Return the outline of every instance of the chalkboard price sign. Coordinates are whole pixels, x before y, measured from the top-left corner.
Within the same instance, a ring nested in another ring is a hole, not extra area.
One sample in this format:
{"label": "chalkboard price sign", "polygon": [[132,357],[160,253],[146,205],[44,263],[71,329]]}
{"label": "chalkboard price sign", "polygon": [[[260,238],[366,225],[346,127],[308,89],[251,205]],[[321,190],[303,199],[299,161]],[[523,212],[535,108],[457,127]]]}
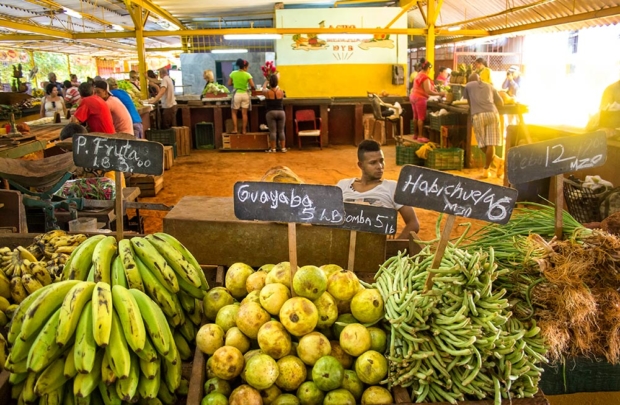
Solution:
{"label": "chalkboard price sign", "polygon": [[515,204],[518,192],[514,189],[495,185],[484,182],[456,176],[439,171],[411,165],[402,167],[394,198],[397,203],[436,211],[462,217],[473,218],[495,223],[504,224],[509,221]]}
{"label": "chalkboard price sign", "polygon": [[162,144],[154,142],[82,134],[73,136],[73,158],[76,165],[81,167],[109,171],[115,171],[155,175],[163,175],[163,164],[164,148]]}
{"label": "chalkboard price sign", "polygon": [[234,187],[234,204],[235,216],[242,220],[253,220],[330,225],[338,225],[344,223],[345,213],[341,188],[334,186],[261,182],[237,182]]}
{"label": "chalkboard price sign", "polygon": [[581,135],[564,137],[542,142],[514,147],[509,150],[507,156],[507,176],[511,184],[518,184],[528,182],[582,169],[596,167],[603,165],[607,158],[607,140],[604,132],[598,132]]}
{"label": "chalkboard price sign", "polygon": [[344,203],[345,215],[345,222],[338,227],[346,229],[363,232],[385,234],[391,235],[396,233],[397,223],[397,211],[393,209],[368,205],[351,203]]}

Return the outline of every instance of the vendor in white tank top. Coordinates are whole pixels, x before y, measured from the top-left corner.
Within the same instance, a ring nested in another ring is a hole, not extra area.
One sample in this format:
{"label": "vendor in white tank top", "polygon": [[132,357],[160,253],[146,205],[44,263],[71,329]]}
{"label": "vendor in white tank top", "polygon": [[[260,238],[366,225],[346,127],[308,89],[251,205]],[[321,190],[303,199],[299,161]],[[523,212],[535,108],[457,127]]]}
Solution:
{"label": "vendor in white tank top", "polygon": [[396,239],[407,239],[411,231],[419,232],[419,225],[417,217],[412,207],[398,204],[394,201],[394,196],[396,189],[396,181],[382,179],[385,165],[383,153],[378,142],[371,140],[363,140],[358,147],[358,167],[362,170],[362,175],[360,179],[344,179],[338,182],[337,186],[342,189],[344,202],[365,204],[395,209],[399,211],[405,223],[405,227]]}

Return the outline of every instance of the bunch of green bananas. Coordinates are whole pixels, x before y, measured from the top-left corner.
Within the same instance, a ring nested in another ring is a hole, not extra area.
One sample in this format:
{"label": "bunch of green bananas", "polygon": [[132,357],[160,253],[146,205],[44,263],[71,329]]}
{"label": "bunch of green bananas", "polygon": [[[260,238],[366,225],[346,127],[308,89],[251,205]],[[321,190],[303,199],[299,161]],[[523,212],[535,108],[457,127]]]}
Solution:
{"label": "bunch of green bananas", "polygon": [[140,400],[149,405],[171,404],[176,401],[176,393],[186,393],[187,381],[181,381],[182,348],[175,331],[170,328],[163,311],[148,295],[137,289],[127,287],[127,280],[121,275],[111,283],[73,280],[61,281],[40,289],[26,298],[16,310],[7,335],[7,340],[12,346],[4,365],[10,372],[9,380],[12,385],[12,395],[19,403],[60,404],[90,404],[119,405]]}
{"label": "bunch of green bananas", "polygon": [[6,248],[0,248],[0,267],[3,269],[0,272],[0,296],[7,299],[11,299],[18,304],[22,302],[26,297],[44,286],[51,284],[54,279],[47,268],[47,263],[38,261],[36,257],[26,248],[19,246],[13,250]]}

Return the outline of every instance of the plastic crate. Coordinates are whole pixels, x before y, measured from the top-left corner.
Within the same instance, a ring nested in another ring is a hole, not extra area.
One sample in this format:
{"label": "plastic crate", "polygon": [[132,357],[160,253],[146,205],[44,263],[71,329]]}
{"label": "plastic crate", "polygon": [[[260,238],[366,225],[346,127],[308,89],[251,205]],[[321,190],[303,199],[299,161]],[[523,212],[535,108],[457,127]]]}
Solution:
{"label": "plastic crate", "polygon": [[600,198],[604,192],[599,194],[596,193],[592,190],[574,181],[565,178],[563,190],[564,198],[568,211],[579,223],[601,222],[600,203]]}
{"label": "plastic crate", "polygon": [[436,116],[432,114],[429,114],[429,125],[432,130],[441,131],[441,126],[458,125],[459,123],[459,114],[448,114],[444,115]]}
{"label": "plastic crate", "polygon": [[146,139],[150,141],[157,142],[170,146],[176,143],[176,138],[175,131],[172,129],[159,130],[155,129],[146,129]]}
{"label": "plastic crate", "polygon": [[214,127],[213,123],[202,122],[195,125],[194,137],[194,144],[197,149],[215,149],[215,138]]}
{"label": "plastic crate", "polygon": [[450,148],[446,149],[436,149],[429,151],[425,164],[426,167],[438,170],[462,170],[464,163],[464,150],[459,148]]}
{"label": "plastic crate", "polygon": [[404,146],[396,145],[396,165],[403,165],[410,164],[414,165],[423,166],[424,164],[424,160],[418,157],[415,153],[423,144],[411,146]]}

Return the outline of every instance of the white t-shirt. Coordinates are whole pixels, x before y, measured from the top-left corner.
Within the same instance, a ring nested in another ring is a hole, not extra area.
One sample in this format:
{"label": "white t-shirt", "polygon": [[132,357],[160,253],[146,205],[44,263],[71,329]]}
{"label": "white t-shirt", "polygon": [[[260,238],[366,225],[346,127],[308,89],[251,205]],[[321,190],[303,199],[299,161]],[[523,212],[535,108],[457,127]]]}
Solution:
{"label": "white t-shirt", "polygon": [[355,191],[352,187],[353,184],[356,179],[341,179],[337,184],[338,187],[342,189],[344,202],[365,204],[369,205],[378,206],[399,210],[403,205],[395,203],[394,196],[397,184],[396,181],[390,180],[384,180],[378,185],[372,189],[364,192]]}
{"label": "white t-shirt", "polygon": [[170,108],[177,104],[174,94],[174,85],[171,78],[169,76],[165,76],[161,81],[160,87],[164,87],[167,89],[161,99],[161,108]]}

